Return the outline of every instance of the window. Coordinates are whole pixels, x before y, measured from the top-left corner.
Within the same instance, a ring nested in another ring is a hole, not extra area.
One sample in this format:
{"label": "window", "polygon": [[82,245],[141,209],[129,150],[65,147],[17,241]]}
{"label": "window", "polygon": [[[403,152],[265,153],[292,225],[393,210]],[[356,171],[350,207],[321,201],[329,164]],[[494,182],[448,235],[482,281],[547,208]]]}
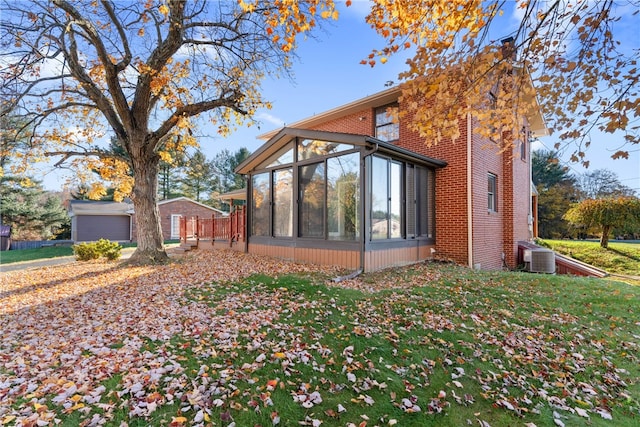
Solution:
{"label": "window", "polygon": [[343,151],[355,149],[355,146],[350,144],[345,144],[327,141],[317,140],[301,139],[298,144],[298,160],[301,161],[318,157],[336,154]]}
{"label": "window", "polygon": [[435,174],[433,170],[426,167],[371,155],[369,182],[371,203],[369,212],[370,228],[370,239],[375,240],[404,238],[408,239],[417,238],[435,238]]}
{"label": "window", "polygon": [[388,222],[389,218],[388,209],[388,202],[389,198],[388,191],[388,160],[375,156],[372,159],[370,195],[371,199],[371,239],[388,239]]}
{"label": "window", "polygon": [[267,168],[276,167],[292,163],[293,159],[294,148],[292,143],[289,143],[268,158],[261,166],[263,168]]}
{"label": "window", "polygon": [[170,238],[172,239],[176,239],[180,238],[180,221],[181,215],[177,214],[171,214],[171,219],[170,217],[171,225],[171,230],[170,234],[171,234]]}
{"label": "window", "polygon": [[386,142],[395,141],[399,139],[399,129],[398,108],[397,104],[393,104],[375,108],[375,137]]}
{"label": "window", "polygon": [[327,214],[328,240],[355,240],[359,235],[360,190],[359,167],[360,156],[358,152],[346,155],[327,159]]}
{"label": "window", "polygon": [[260,167],[270,170],[253,175],[251,179],[252,195],[249,227],[252,235],[279,238],[304,238],[353,241],[359,237],[360,211],[360,153],[355,145],[308,139],[297,139],[271,155]]}
{"label": "window", "polygon": [[402,205],[403,201],[402,192],[402,164],[398,162],[392,161],[390,164],[390,198],[389,203],[390,209],[389,238],[398,238],[402,237],[401,222]]}
{"label": "window", "polygon": [[528,147],[528,143],[530,135],[528,130],[524,127],[523,126],[521,134],[520,147],[520,155],[522,160],[526,160],[527,156]]}
{"label": "window", "polygon": [[358,223],[360,181],[359,176],[359,153],[352,153],[347,155],[326,158],[327,161],[300,166],[298,175],[300,199],[299,212],[299,236],[309,238],[326,238],[330,240],[354,240],[359,236]]}
{"label": "window", "polygon": [[435,177],[433,171],[424,167],[407,164],[406,167],[406,230],[407,238],[424,237],[433,238],[435,233],[434,221],[435,213],[434,207],[435,191],[434,179]]}
{"label": "window", "polygon": [[288,168],[274,171],[273,176],[273,199],[274,203],[273,222],[273,235],[276,237],[292,237],[293,233],[293,175],[292,168]]}
{"label": "window", "polygon": [[257,236],[269,236],[270,212],[270,173],[260,173],[262,174],[257,174],[252,177],[252,200],[251,223],[251,234]]}
{"label": "window", "polygon": [[488,212],[497,212],[497,176],[489,172],[488,177]]}
{"label": "window", "polygon": [[324,238],[324,217],[325,195],[326,191],[325,184],[325,167],[323,162],[299,167],[299,174],[300,212],[299,219],[300,237]]}
{"label": "window", "polygon": [[402,237],[402,224],[401,220],[402,206],[402,164],[398,162],[375,156],[372,157],[371,194],[371,239],[385,239]]}

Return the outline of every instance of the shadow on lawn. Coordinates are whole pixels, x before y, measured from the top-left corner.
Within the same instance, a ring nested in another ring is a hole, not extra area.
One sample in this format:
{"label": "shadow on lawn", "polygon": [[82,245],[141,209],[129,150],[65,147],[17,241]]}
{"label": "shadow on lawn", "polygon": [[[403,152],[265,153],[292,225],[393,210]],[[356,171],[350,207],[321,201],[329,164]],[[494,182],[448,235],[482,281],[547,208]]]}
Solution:
{"label": "shadow on lawn", "polygon": [[[52,280],[48,282],[39,283],[35,283],[29,286],[21,287],[8,291],[0,292],[0,300],[11,297],[14,297],[23,294],[27,294],[37,290],[51,288],[72,280],[80,280],[101,274],[106,274],[122,268],[115,264],[111,268],[97,272],[94,271],[81,273],[76,276],[68,277],[62,279]],[[66,266],[62,265],[53,268],[67,268]]]}
{"label": "shadow on lawn", "polygon": [[607,250],[617,254],[618,255],[622,257],[628,258],[632,260],[640,262],[640,256],[635,256],[629,253],[610,247],[608,247]]}

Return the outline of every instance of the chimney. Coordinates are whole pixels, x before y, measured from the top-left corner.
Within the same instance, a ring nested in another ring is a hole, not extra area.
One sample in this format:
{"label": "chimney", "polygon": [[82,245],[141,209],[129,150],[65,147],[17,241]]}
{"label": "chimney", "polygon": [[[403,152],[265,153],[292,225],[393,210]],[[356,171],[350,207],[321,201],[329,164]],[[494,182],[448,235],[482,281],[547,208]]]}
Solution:
{"label": "chimney", "polygon": [[503,59],[515,61],[516,59],[516,49],[513,37],[509,37],[501,40],[502,46],[502,53]]}

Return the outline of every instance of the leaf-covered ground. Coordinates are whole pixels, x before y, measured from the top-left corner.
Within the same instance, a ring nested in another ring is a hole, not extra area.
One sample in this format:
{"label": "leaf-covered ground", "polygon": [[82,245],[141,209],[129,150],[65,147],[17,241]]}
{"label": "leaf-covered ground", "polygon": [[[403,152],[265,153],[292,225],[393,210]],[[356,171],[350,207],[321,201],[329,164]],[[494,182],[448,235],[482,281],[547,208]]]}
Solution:
{"label": "leaf-covered ground", "polygon": [[221,251],[186,256],[173,264],[160,267],[122,267],[117,264],[87,263],[2,274],[0,295],[0,425],[98,425],[332,426],[451,425],[508,426],[637,425],[640,421],[640,343],[640,289],[613,282],[511,273],[481,273],[446,265],[423,264],[336,282],[337,270],[295,264],[233,252]]}

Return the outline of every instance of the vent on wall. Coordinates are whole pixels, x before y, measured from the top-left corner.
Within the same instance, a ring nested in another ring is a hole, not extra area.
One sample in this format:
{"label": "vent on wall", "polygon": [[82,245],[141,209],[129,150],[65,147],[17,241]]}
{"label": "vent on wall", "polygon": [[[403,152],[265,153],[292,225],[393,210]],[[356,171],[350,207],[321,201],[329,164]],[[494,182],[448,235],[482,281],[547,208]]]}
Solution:
{"label": "vent on wall", "polygon": [[528,249],[524,251],[524,260],[527,266],[527,270],[531,272],[544,273],[555,273],[556,269],[555,260],[555,254],[553,251],[545,249]]}

